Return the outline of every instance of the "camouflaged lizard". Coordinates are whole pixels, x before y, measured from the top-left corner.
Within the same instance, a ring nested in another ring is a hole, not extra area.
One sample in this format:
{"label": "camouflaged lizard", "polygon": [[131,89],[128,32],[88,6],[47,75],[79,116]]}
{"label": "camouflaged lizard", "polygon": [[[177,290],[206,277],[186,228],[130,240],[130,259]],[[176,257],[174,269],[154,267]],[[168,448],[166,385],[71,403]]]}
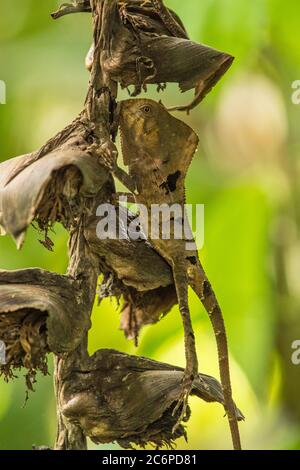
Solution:
{"label": "camouflaged lizard", "polygon": [[[181,121],[175,118],[160,104],[154,101],[146,99],[131,99],[121,103],[119,111],[119,125],[120,129],[124,164],[129,167],[129,174],[116,166],[114,173],[134,195],[135,203],[146,206],[152,218],[151,207],[155,204],[180,204],[184,209],[185,199],[185,178],[189,167],[198,145],[198,137],[192,129]],[[215,334],[218,351],[220,373],[224,396],[224,405],[229,422],[234,448],[239,450],[241,446],[235,407],[232,396],[226,331],[221,310],[213,290],[200,262],[196,246],[194,251],[187,250],[186,239],[175,239],[173,229],[170,239],[166,240],[161,236],[155,240],[149,236],[152,245],[157,251],[172,267],[184,330],[186,362],[182,397],[178,405],[183,407],[180,419],[184,418],[188,397],[192,389],[193,381],[198,372],[198,363],[193,329],[188,302],[188,287],[191,286],[203,304],[210,318]],[[146,233],[150,233],[150,220],[142,219],[141,223]]]}

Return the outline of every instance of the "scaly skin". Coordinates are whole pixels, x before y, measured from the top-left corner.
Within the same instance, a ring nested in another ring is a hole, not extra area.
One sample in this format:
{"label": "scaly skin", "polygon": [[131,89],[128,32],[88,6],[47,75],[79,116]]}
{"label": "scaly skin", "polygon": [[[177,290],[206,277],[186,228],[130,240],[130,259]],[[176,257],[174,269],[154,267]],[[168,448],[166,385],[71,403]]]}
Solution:
{"label": "scaly skin", "polygon": [[[123,101],[120,108],[120,126],[124,164],[129,167],[129,176],[118,168],[114,174],[134,193],[136,203],[147,207],[149,217],[151,217],[151,205],[156,204],[179,204],[183,207],[185,200],[185,190],[184,183],[187,172],[198,145],[198,138],[192,129],[181,121],[171,116],[165,108],[160,104],[148,99],[136,99]],[[180,420],[184,417],[188,397],[191,391],[194,378],[198,372],[198,365],[194,334],[190,314],[188,302],[188,286],[191,286],[200,299],[209,315],[215,334],[218,350],[220,373],[225,399],[225,409],[228,417],[234,448],[238,451],[241,447],[237,417],[232,396],[226,331],[220,307],[210,284],[201,265],[196,247],[193,251],[186,249],[186,240],[178,240],[174,238],[174,230],[171,230],[171,236],[169,240],[151,238],[149,229],[149,236],[152,245],[172,267],[176,286],[179,306],[184,328],[186,363],[182,397],[177,407],[182,406],[182,412]],[[141,220],[145,232],[150,227],[150,219]]]}

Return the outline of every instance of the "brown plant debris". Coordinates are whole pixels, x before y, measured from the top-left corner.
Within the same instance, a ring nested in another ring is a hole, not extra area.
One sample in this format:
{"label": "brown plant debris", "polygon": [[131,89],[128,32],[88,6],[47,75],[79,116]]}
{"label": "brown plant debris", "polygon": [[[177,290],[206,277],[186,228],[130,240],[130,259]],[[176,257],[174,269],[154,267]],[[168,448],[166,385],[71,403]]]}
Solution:
{"label": "brown plant debris", "polygon": [[[72,351],[77,348],[89,329],[91,324],[89,314],[82,309],[82,295],[77,282],[70,278],[38,269],[27,269],[16,271],[6,271],[0,270],[0,312],[2,324],[2,329],[0,339],[5,342],[5,325],[13,325],[17,327],[18,322],[24,321],[24,344],[26,348],[27,328],[30,334],[31,351],[40,350],[39,338],[28,328],[34,326],[34,333],[40,332],[45,335],[48,350],[58,355]],[[43,319],[44,328],[37,321]],[[32,345],[35,338],[37,342],[36,346]],[[26,367],[27,361],[23,361],[22,365]],[[13,337],[14,333],[7,333]],[[17,328],[12,331],[17,333]],[[29,312],[33,313],[28,317]]]}
{"label": "brown plant debris", "polygon": [[[101,67],[113,82],[120,84],[122,88],[134,87],[131,96],[136,96],[147,89],[147,84],[157,84],[158,91],[166,89],[166,83],[178,83],[179,87],[183,93],[194,88],[195,96],[191,103],[174,108],[179,110],[188,112],[200,103],[227,71],[233,62],[233,57],[229,54],[189,40],[184,25],[176,13],[164,6],[163,2],[159,0],[148,1],[140,0],[111,0],[109,8],[106,12],[106,21],[110,26],[105,32],[105,39],[101,53]],[[65,5],[52,17],[57,18],[66,14],[84,11],[89,11],[88,2],[78,3],[71,5]],[[90,71],[98,58],[94,57],[95,45],[92,45],[86,59],[86,66]]]}
{"label": "brown plant debris", "polygon": [[[164,445],[172,447],[177,439],[181,437],[186,437],[185,424],[191,415],[188,407],[186,416],[175,431],[174,426],[181,413],[181,409],[174,411],[181,392],[181,384],[184,372],[181,368],[151,360],[147,358],[127,355],[114,350],[100,350],[80,367],[66,376],[62,389],[62,413],[67,420],[80,426],[85,434],[91,438],[95,443],[107,443],[115,441],[125,448],[130,448],[134,445],[142,447],[151,444],[158,448]],[[223,403],[224,399],[221,384],[212,377],[202,374],[198,374],[194,381],[192,394],[205,401]],[[236,410],[239,421],[243,419],[242,412]]]}
{"label": "brown plant debris", "polygon": [[33,390],[33,386],[37,372],[39,371],[44,375],[48,374],[47,360],[46,355],[50,351],[47,343],[46,320],[46,315],[37,310],[25,309],[10,314],[0,314],[0,339],[4,342],[6,352],[5,365],[0,365],[0,374],[7,380],[14,378],[14,370],[23,368],[27,369],[25,377],[27,386],[29,390]]}
{"label": "brown plant debris", "polygon": [[92,252],[99,257],[100,268],[104,276],[99,292],[100,300],[107,297],[123,298],[123,303],[121,309],[121,328],[128,339],[133,339],[137,342],[139,333],[143,326],[158,322],[162,316],[168,313],[177,302],[177,297],[171,269],[159,254],[155,252],[149,243],[145,240],[131,240],[126,223],[132,220],[133,214],[121,206],[116,206],[117,220],[117,225],[122,233],[121,239],[114,240],[113,237],[101,240],[97,236],[97,223],[99,219],[94,216],[87,218],[85,229],[85,237]]}
{"label": "brown plant debris", "polygon": [[[43,244],[49,249],[53,249],[48,233],[55,222],[60,222],[68,229],[75,225],[84,209],[84,200],[88,197],[95,196],[109,177],[108,171],[101,164],[98,157],[90,152],[88,148],[88,141],[91,131],[86,123],[75,120],[72,126],[67,126],[64,130],[52,139],[38,152],[14,158],[0,164],[0,226],[3,232],[13,236],[18,247],[22,246],[28,226],[35,220],[37,227],[46,235]],[[73,127],[71,135],[69,127]],[[74,127],[76,122],[78,128]]]}

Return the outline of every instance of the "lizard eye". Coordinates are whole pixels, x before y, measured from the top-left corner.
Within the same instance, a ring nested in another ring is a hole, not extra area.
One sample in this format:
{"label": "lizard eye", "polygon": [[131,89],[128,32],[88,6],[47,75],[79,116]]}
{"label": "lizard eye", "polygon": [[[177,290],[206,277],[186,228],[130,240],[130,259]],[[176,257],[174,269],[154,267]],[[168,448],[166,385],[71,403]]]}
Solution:
{"label": "lizard eye", "polygon": [[147,115],[151,114],[152,110],[152,109],[149,105],[145,105],[141,107],[142,112]]}

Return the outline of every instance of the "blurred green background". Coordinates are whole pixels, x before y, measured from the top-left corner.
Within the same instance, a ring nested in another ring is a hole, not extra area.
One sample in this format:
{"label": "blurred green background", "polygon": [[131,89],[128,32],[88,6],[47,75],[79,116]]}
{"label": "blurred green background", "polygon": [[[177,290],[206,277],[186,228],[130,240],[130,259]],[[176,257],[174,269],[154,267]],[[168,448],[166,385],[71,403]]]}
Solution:
{"label": "blurred green background", "polygon": [[[180,115],[199,132],[201,145],[188,176],[187,185],[188,203],[205,203],[205,246],[200,255],[221,303],[227,323],[231,354],[234,396],[247,418],[241,429],[244,447],[248,449],[300,449],[300,368],[291,363],[292,342],[300,338],[300,251],[299,232],[300,220],[298,184],[300,140],[299,135],[300,107],[292,103],[292,83],[300,77],[298,40],[300,5],[299,0],[252,0],[248,3],[244,0],[167,0],[166,4],[176,10],[185,22],[191,38],[232,54],[236,57],[233,67],[203,103],[187,117]],[[36,149],[73,119],[82,108],[89,76],[82,65],[91,41],[91,19],[89,14],[73,15],[54,22],[48,14],[59,6],[57,0],[40,1],[34,0],[0,0],[0,79],[7,84],[7,105],[0,105],[0,161]],[[21,373],[19,379],[7,385],[0,378],[0,449],[30,449],[33,443],[51,445],[55,436],[55,408],[51,377],[40,377],[35,390],[24,408],[25,390]],[[184,354],[180,313],[175,309],[159,324],[143,331],[137,352],[132,343],[126,341],[118,328],[119,314],[115,303],[108,301],[94,309],[92,330],[90,334],[90,353],[105,346],[184,366]],[[67,265],[66,247],[67,234],[57,225],[54,254],[47,252],[38,242],[38,235],[30,229],[24,249],[19,253],[10,239],[0,238],[0,269],[40,267],[61,273],[65,272]],[[188,426],[189,444],[179,440],[178,449],[215,449],[230,448],[230,438],[221,407],[202,403],[192,399],[192,417]],[[191,307],[197,338],[201,371],[218,376],[217,359],[211,327],[199,302],[191,294]],[[191,96],[180,95],[176,86],[168,86],[167,92],[159,97],[168,105],[186,103]],[[153,87],[151,96],[156,97]]]}

